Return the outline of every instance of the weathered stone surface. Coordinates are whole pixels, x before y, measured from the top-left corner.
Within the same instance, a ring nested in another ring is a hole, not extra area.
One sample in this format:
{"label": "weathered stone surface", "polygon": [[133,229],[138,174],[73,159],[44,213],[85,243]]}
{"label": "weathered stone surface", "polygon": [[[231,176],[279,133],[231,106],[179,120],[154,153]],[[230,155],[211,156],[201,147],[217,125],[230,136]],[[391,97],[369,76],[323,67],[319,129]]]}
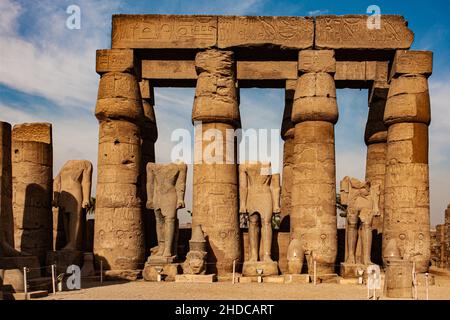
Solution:
{"label": "weathered stone surface", "polygon": [[283,277],[285,277],[285,279],[284,283],[297,284],[305,284],[310,283],[310,276],[307,274],[287,274]]}
{"label": "weathered stone surface", "polygon": [[366,271],[366,265],[359,263],[341,263],[340,268],[340,274],[344,279],[361,277]]}
{"label": "weathered stone surface", "polygon": [[[401,62],[398,66],[405,65],[404,74],[396,70],[391,80],[384,118],[384,122],[388,128],[386,163],[385,194],[385,211],[383,241],[383,254],[387,250],[386,245],[390,240],[395,240],[400,252],[400,256],[406,261],[414,262],[417,272],[427,272],[431,255],[430,248],[429,175],[428,160],[428,126],[430,122],[430,102],[427,79],[422,66],[422,54],[406,55],[408,58]],[[402,57],[400,52],[396,58]],[[425,65],[429,64],[425,58]]]}
{"label": "weathered stone surface", "polygon": [[53,219],[51,206],[52,192],[52,172],[53,160],[51,123],[31,123],[14,126],[12,133],[12,164],[13,194],[14,236],[14,243],[17,250],[38,256],[41,263],[45,262],[46,252],[52,249]]}
{"label": "weathered stone surface", "polygon": [[430,51],[417,51],[401,50],[397,50],[394,59],[390,75],[390,79],[391,78],[405,74],[418,74],[423,75],[427,77],[431,75],[432,71],[433,61],[433,53]]}
{"label": "weathered stone surface", "polygon": [[183,273],[186,274],[197,275],[201,275],[206,273],[206,258],[207,254],[206,241],[203,231],[200,225],[196,225],[192,230],[192,236],[189,242],[189,246],[190,250],[187,255],[185,261],[183,265]]}
{"label": "weathered stone surface", "polygon": [[36,256],[15,256],[13,257],[0,257],[0,269],[6,270],[11,269],[17,269],[21,270],[25,267],[29,268],[27,275],[29,279],[33,279],[41,277],[40,262]]}
{"label": "weathered stone surface", "polygon": [[[280,212],[280,178],[279,174],[271,174],[271,163],[247,162],[239,165],[239,182],[240,214],[249,214],[249,233],[250,255],[248,262],[255,262],[259,261],[272,262],[271,257],[272,235],[272,214]],[[261,245],[264,254],[260,255],[258,249]],[[261,238],[258,237],[261,233]]]}
{"label": "weathered stone surface", "polygon": [[177,163],[161,164],[149,163],[147,166],[147,201],[146,208],[155,211],[158,246],[157,250],[149,257],[148,262],[151,262],[155,258],[163,258],[176,257],[178,226],[177,210],[185,207],[184,199],[186,186],[187,165],[183,163]]}
{"label": "weathered stone surface", "polygon": [[[294,169],[292,195],[291,232],[291,244],[298,243],[294,246],[301,257],[295,257],[296,261],[301,263],[306,252],[310,275],[313,260],[317,262],[317,274],[333,273],[337,251],[337,244],[335,170],[334,125],[338,117],[338,112],[336,103],[334,82],[331,75],[333,71],[329,69],[330,73],[318,72],[306,73],[299,78],[295,95],[292,113],[292,120],[295,124],[294,149]],[[292,266],[291,273],[300,273],[300,264],[296,267]],[[309,68],[314,71],[322,69]]]}
{"label": "weathered stone surface", "polygon": [[244,276],[258,276],[258,274],[257,270],[262,270],[262,276],[265,276],[278,275],[278,263],[274,261],[245,261],[243,265],[243,270],[242,272]]}
{"label": "weathered stone surface", "polygon": [[289,218],[292,208],[291,197],[293,174],[294,137],[294,125],[291,120],[292,109],[296,86],[296,80],[286,80],[285,97],[285,105],[281,130],[281,136],[284,141],[283,154],[283,166],[281,200],[281,212],[280,214],[281,218],[280,231],[288,231],[290,227]]}
{"label": "weathered stone surface", "polygon": [[[297,79],[297,62],[293,61],[237,61],[237,80],[272,80]],[[194,80],[198,78],[198,76],[195,70],[195,61],[191,60],[142,60],[142,77],[147,79],[164,80],[175,80],[179,79],[184,80]]]}
{"label": "weathered stone surface", "polygon": [[374,86],[371,91],[378,91],[372,95],[372,97],[369,101],[369,113],[365,131],[365,142],[367,146],[366,167],[366,174],[365,178],[373,183],[380,186],[380,197],[378,207],[379,211],[379,215],[374,217],[372,225],[373,229],[380,233],[383,231],[384,205],[384,196],[385,180],[386,162],[387,140],[387,129],[384,123],[383,118],[384,114],[388,88],[382,85],[381,88]]}
{"label": "weathered stone surface", "polygon": [[96,116],[99,121],[99,139],[97,191],[94,245],[94,252],[97,262],[101,259],[105,270],[110,270],[110,275],[120,275],[136,274],[136,270],[141,269],[145,259],[145,241],[144,237],[140,183],[139,179],[141,168],[141,147],[142,139],[140,127],[143,121],[143,108],[139,84],[136,77],[132,74],[112,72],[104,74],[100,80],[99,89],[99,97],[96,108]]}
{"label": "weathered stone surface", "polygon": [[404,298],[410,299],[413,297],[412,282],[412,276],[413,266],[411,262],[402,260],[395,260],[393,259],[387,262],[385,274],[385,280],[384,293],[387,297],[392,298]]}
{"label": "weathered stone surface", "polygon": [[407,26],[407,22],[402,16],[390,15],[381,15],[381,20],[380,29],[369,29],[367,25],[368,21],[368,15],[344,15],[342,16],[325,15],[321,16],[317,16],[315,20],[315,49],[408,49],[411,45],[414,38],[414,34]]}
{"label": "weathered stone surface", "polygon": [[98,74],[102,74],[110,72],[132,72],[137,66],[135,59],[133,50],[125,49],[106,49],[102,50],[97,50],[96,55],[96,71]]}
{"label": "weathered stone surface", "polygon": [[267,44],[276,45],[282,48],[297,49],[304,49],[313,47],[314,29],[314,23],[312,19],[307,17],[296,17],[242,16],[218,16],[218,47],[222,49],[226,48],[246,46],[261,46]]}
{"label": "weathered stone surface", "polygon": [[[345,239],[346,247],[344,264],[351,264],[360,263],[366,266],[372,264],[371,260],[372,238],[372,224],[374,216],[379,216],[379,211],[380,185],[367,180],[363,181],[346,176],[340,183],[340,194],[341,204],[347,206],[346,211],[346,232]],[[357,241],[359,241],[361,246],[361,253],[359,258],[357,255]]]}
{"label": "weathered stone surface", "polygon": [[161,270],[161,275],[162,281],[175,281],[177,275],[179,275],[182,271],[181,267],[179,263],[175,263],[160,265],[162,266],[152,265],[146,262],[144,269],[142,273],[144,280],[149,281],[154,281],[152,282],[158,281],[158,270],[162,269]]}
{"label": "weathered stone surface", "polygon": [[192,121],[213,122],[230,123],[236,126],[240,123],[240,118],[237,97],[234,56],[232,52],[213,49],[198,53],[196,57],[196,66],[198,77],[193,109],[192,116]]}
{"label": "weathered stone surface", "polygon": [[212,274],[207,275],[191,274],[183,274],[181,275],[176,275],[175,278],[175,282],[186,283],[212,283],[216,281],[216,275]]}
{"label": "weathered stone surface", "polygon": [[336,72],[336,62],[333,50],[302,50],[299,54],[299,59],[298,66],[300,73],[315,72],[323,72],[332,74]]}
{"label": "weathered stone surface", "polygon": [[93,169],[91,161],[85,160],[68,160],[64,165],[54,180],[53,189],[54,194],[53,201],[53,206],[58,208],[62,217],[65,228],[65,235],[66,243],[62,250],[77,251],[83,250],[85,231],[85,216],[82,211],[89,206],[91,194],[92,174]]}
{"label": "weathered stone surface", "polygon": [[297,79],[297,75],[298,71],[297,62],[293,61],[237,61],[237,80],[251,80],[255,79],[260,80],[268,80],[291,79]]}
{"label": "weathered stone surface", "polygon": [[[196,55],[196,67],[199,74],[192,116],[193,121],[203,121],[202,125],[196,126],[195,130],[193,191],[193,226],[201,225],[209,244],[208,265],[208,272],[220,275],[232,272],[233,260],[240,261],[240,240],[238,214],[238,180],[236,162],[235,158],[227,164],[227,154],[235,155],[236,149],[233,136],[227,136],[227,129],[234,130],[239,123],[240,118],[236,90],[234,70],[234,60],[231,52],[214,50],[209,50]],[[214,155],[208,154],[213,142],[204,134],[212,128],[215,132],[227,144],[218,146],[223,150],[215,150]]]}
{"label": "weathered stone surface", "polygon": [[177,49],[190,48],[208,48],[217,44],[217,17],[213,16],[189,15],[113,15],[112,30],[112,48],[148,48],[157,49],[161,48],[166,49],[173,48]]}

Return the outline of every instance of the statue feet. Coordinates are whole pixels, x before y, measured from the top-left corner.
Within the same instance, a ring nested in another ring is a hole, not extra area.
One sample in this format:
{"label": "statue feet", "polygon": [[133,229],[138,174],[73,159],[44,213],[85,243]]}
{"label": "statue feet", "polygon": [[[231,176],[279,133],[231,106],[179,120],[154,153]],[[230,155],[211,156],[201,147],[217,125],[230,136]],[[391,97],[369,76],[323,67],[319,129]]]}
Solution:
{"label": "statue feet", "polygon": [[265,262],[273,262],[273,260],[272,260],[270,255],[264,255],[263,260]]}
{"label": "statue feet", "polygon": [[70,243],[68,244],[60,250],[63,251],[76,251],[76,249],[75,245],[74,245]]}

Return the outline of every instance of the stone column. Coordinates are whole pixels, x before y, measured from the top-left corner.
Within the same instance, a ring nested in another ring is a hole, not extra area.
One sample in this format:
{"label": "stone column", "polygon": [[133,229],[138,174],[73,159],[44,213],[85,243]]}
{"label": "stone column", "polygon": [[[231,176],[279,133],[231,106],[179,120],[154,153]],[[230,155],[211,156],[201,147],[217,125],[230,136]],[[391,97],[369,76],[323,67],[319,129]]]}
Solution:
{"label": "stone column", "polygon": [[95,114],[100,123],[99,134],[97,196],[96,204],[95,221],[94,252],[97,258],[103,260],[103,265],[106,270],[111,270],[108,274],[114,277],[136,278],[139,269],[143,268],[145,252],[144,243],[144,235],[140,194],[141,146],[141,129],[143,117],[143,107],[138,80],[136,76],[134,56],[133,50],[126,50],[114,49],[97,51],[97,71],[101,76]]}
{"label": "stone column", "polygon": [[38,257],[41,264],[45,263],[47,251],[52,250],[53,246],[53,218],[52,214],[53,176],[52,126],[48,123],[28,123],[14,126],[12,133],[12,170],[13,192],[14,242],[16,249]]}
{"label": "stone column", "polygon": [[383,256],[389,240],[394,239],[403,259],[415,262],[416,272],[427,272],[430,258],[430,226],[429,193],[428,144],[428,127],[430,123],[430,104],[427,77],[432,73],[432,53],[425,51],[410,51],[400,50],[396,52],[390,76],[390,87],[384,117],[384,121],[388,129],[387,144],[385,190],[385,212],[383,232]]}
{"label": "stone column", "polygon": [[292,208],[291,197],[292,190],[293,170],[294,144],[294,125],[291,120],[292,108],[297,82],[296,80],[286,80],[285,97],[285,105],[282,125],[281,128],[281,136],[284,141],[283,158],[283,171],[282,180],[281,203],[281,220],[280,231],[290,231],[290,221],[289,221]]}
{"label": "stone column", "polygon": [[333,76],[336,64],[333,50],[302,50],[299,55],[299,69],[300,73],[295,94],[292,115],[292,120],[295,124],[294,178],[292,191],[291,240],[299,240],[306,254],[309,255],[309,272],[312,273],[312,260],[317,261],[317,273],[334,273],[334,267],[337,251],[336,185],[335,164],[334,126],[338,118],[338,110],[336,100],[336,90]]}
{"label": "stone column", "polygon": [[4,241],[12,247],[14,247],[14,229],[13,224],[12,201],[12,177],[11,154],[11,124],[4,122],[0,122],[0,184],[1,191],[0,194],[0,241]]}
{"label": "stone column", "polygon": [[158,134],[155,114],[154,111],[154,90],[149,81],[143,79],[140,83],[140,89],[144,114],[141,129],[141,135],[142,139],[141,148],[142,157],[140,174],[141,176],[141,197],[143,213],[143,217],[145,232],[145,237],[146,255],[150,255],[150,249],[158,244],[156,234],[156,223],[153,210],[146,209],[147,195],[146,191],[147,173],[146,167],[148,163],[155,163],[155,144],[158,138]]}
{"label": "stone column", "polygon": [[[232,273],[233,260],[239,260],[241,255],[238,208],[238,180],[236,160],[236,145],[233,133],[236,128],[240,126],[240,120],[234,56],[232,52],[212,49],[198,53],[195,60],[198,77],[192,117],[194,122],[202,121],[201,125],[196,124],[195,141],[195,151],[193,201],[193,228],[197,225],[201,225],[208,243],[208,272],[221,274]],[[226,161],[227,155],[234,157],[228,164]],[[210,135],[216,136],[216,140],[212,139]]]}
{"label": "stone column", "polygon": [[365,142],[367,146],[366,169],[365,179],[370,180],[372,184],[376,184],[380,185],[380,196],[379,207],[380,215],[373,218],[372,229],[377,231],[377,233],[382,233],[384,210],[384,195],[385,177],[387,141],[387,129],[383,121],[383,119],[389,86],[386,82],[375,82],[371,90],[369,100],[369,112],[365,132]]}

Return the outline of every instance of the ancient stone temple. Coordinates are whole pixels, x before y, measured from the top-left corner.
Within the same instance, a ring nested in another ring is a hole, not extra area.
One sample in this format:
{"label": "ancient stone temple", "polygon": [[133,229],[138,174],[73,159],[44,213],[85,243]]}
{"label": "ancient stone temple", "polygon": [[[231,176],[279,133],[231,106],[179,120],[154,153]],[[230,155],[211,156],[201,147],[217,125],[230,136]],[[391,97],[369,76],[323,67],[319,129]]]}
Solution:
{"label": "ancient stone temple", "polygon": [[[365,262],[371,261],[361,239],[366,239],[371,231],[382,236],[384,253],[388,243],[395,248],[396,258],[414,263],[417,271],[427,272],[430,256],[428,147],[428,126],[430,122],[430,105],[427,80],[432,71],[432,52],[409,50],[415,37],[402,16],[383,15],[377,28],[369,28],[366,15],[298,17],[163,15],[114,15],[112,23],[112,49],[97,51],[97,72],[101,75],[96,112],[100,125],[95,240],[94,252],[113,273],[132,273],[142,268],[145,257],[145,234],[155,230],[145,230],[142,217],[146,196],[143,190],[146,164],[154,161],[154,145],[157,135],[153,106],[158,107],[152,93],[155,87],[196,87],[192,118],[195,129],[193,215],[193,228],[201,226],[206,242],[207,270],[220,275],[232,272],[234,261],[242,262],[242,239],[238,218],[239,191],[235,136],[226,133],[242,127],[239,108],[239,89],[244,88],[280,88],[285,90],[285,106],[281,133],[284,143],[281,201],[282,232],[288,233],[290,245],[280,246],[280,254],[289,260],[289,273],[299,273],[306,258],[309,274],[314,261],[319,274],[334,274],[337,265],[336,184],[335,144],[334,127],[339,117],[339,107],[336,101],[336,90],[343,88],[367,89],[369,111],[364,139],[367,146],[366,176],[359,178],[379,187],[378,211],[371,223],[364,225],[366,236],[352,238],[352,254],[361,255],[364,247]],[[219,139],[227,143],[223,149],[210,152],[212,141]],[[205,134],[214,131],[214,139]]]}

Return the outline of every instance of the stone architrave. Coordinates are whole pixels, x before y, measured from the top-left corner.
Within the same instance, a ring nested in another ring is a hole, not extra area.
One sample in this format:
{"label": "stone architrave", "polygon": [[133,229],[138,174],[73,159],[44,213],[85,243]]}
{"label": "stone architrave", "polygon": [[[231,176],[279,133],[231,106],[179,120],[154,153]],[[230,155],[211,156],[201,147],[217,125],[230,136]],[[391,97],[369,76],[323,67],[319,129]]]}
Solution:
{"label": "stone architrave", "polygon": [[288,49],[305,49],[313,47],[314,35],[314,22],[312,18],[308,17],[299,17],[277,16],[273,17],[267,16],[218,16],[218,47],[222,49],[233,47],[237,47],[260,46],[269,43]]}
{"label": "stone architrave", "polygon": [[199,49],[212,47],[217,44],[217,16],[189,15],[148,15],[113,15],[112,22],[112,48],[125,48],[134,49],[140,48],[163,49]]}
{"label": "stone architrave", "polygon": [[193,211],[192,226],[201,225],[207,239],[208,257],[208,273],[215,273],[220,275],[233,272],[233,260],[239,262],[241,255],[241,238],[239,230],[238,199],[238,181],[236,161],[236,147],[234,130],[240,126],[240,118],[238,102],[238,93],[236,85],[235,62],[233,52],[211,49],[198,53],[196,57],[196,68],[198,77],[193,109],[192,119],[195,126]]}
{"label": "stone architrave", "polygon": [[394,15],[381,15],[379,28],[374,25],[370,26],[374,28],[369,29],[370,19],[367,15],[344,15],[340,16],[330,15],[324,15],[315,17],[315,49],[408,49],[411,45],[414,39],[414,34],[407,26],[407,22],[402,16]]}
{"label": "stone architrave", "polygon": [[130,66],[133,62],[133,52],[129,50],[102,50],[102,55],[110,54],[116,57],[120,56],[127,61],[116,59],[107,59],[109,63],[107,68],[102,69],[96,108],[96,116],[100,124],[99,135],[98,170],[96,207],[95,218],[94,252],[97,262],[101,259],[107,276],[114,277],[135,278],[144,264],[145,255],[144,232],[143,228],[140,183],[139,179],[141,168],[141,125],[144,113],[138,79]]}
{"label": "stone architrave", "polygon": [[391,239],[395,239],[400,251],[400,255],[403,259],[415,263],[416,272],[427,272],[430,259],[430,223],[429,188],[428,143],[428,128],[431,119],[430,112],[430,102],[427,77],[430,75],[432,67],[432,53],[428,51],[408,51],[400,50],[396,52],[391,75],[390,86],[384,116],[384,122],[388,129],[387,142],[385,189],[385,211],[383,231],[383,253],[386,249],[385,246]]}
{"label": "stone architrave", "polygon": [[[372,237],[372,225],[374,217],[379,215],[380,186],[369,181],[362,181],[346,176],[341,182],[340,188],[341,204],[347,206],[346,228],[345,245],[346,243],[345,254],[345,261],[341,265],[341,275],[344,277],[358,277],[357,273],[353,271],[363,265],[363,269],[372,264],[371,259]],[[362,253],[358,261],[357,252],[357,242],[360,241]]]}
{"label": "stone architrave", "polygon": [[[262,269],[265,276],[278,274],[278,264],[272,260],[271,254],[272,238],[272,214],[280,212],[280,185],[279,174],[271,174],[271,163],[246,162],[239,166],[239,171],[240,213],[249,214],[249,235],[250,255],[248,260],[244,262],[243,269],[243,274],[257,276],[256,269]],[[259,253],[260,243],[263,249],[261,257]]]}
{"label": "stone architrave", "polygon": [[83,238],[85,234],[83,229],[85,218],[84,211],[89,205],[91,195],[92,173],[93,169],[91,161],[85,160],[69,160],[64,165],[54,180],[53,192],[54,191],[53,205],[58,208],[62,217],[65,230],[65,235],[66,243],[62,250],[74,250],[79,251],[83,250]]}
{"label": "stone architrave", "polygon": [[294,145],[294,125],[291,120],[292,107],[294,98],[297,80],[286,80],[285,97],[285,105],[283,119],[281,129],[281,136],[284,141],[283,156],[283,172],[282,179],[281,202],[281,212],[280,214],[281,218],[280,231],[289,231],[290,225],[289,221],[292,208],[292,191],[293,169]]}
{"label": "stone architrave", "polygon": [[[291,230],[291,240],[301,244],[302,248],[295,244],[295,252],[303,253],[309,257],[308,265],[312,266],[312,260],[316,261],[318,274],[333,273],[337,252],[336,182],[335,167],[334,125],[338,118],[338,112],[336,100],[336,90],[333,75],[335,71],[335,63],[334,52],[329,50],[302,50],[299,55],[299,64],[300,76],[298,80],[294,100],[291,121],[295,123],[294,150],[294,169],[292,195]],[[309,267],[309,273],[314,272]]]}
{"label": "stone architrave", "polygon": [[148,263],[163,261],[167,263],[174,262],[177,255],[176,249],[177,238],[176,240],[178,222],[177,213],[178,209],[185,208],[184,198],[186,185],[187,166],[183,163],[157,164],[150,163],[147,166],[147,208],[155,211],[157,226],[158,249],[149,257]]}
{"label": "stone architrave", "polygon": [[47,251],[51,250],[53,243],[52,239],[53,233],[52,196],[53,173],[52,126],[48,123],[27,123],[14,126],[12,132],[12,170],[13,192],[14,238],[15,248],[19,251],[37,256],[41,264],[45,263]]}

